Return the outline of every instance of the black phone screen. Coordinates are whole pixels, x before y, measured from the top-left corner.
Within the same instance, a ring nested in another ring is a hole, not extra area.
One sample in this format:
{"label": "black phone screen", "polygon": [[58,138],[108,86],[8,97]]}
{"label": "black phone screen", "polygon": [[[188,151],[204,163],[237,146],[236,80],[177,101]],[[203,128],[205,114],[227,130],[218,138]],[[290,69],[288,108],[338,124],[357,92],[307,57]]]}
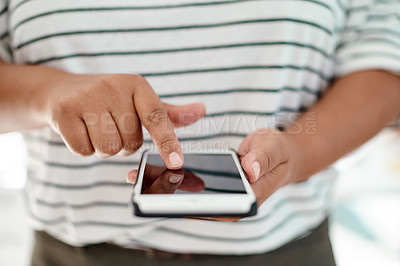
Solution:
{"label": "black phone screen", "polygon": [[145,166],[141,194],[213,194],[217,193],[230,194],[247,194],[243,182],[232,155],[228,154],[184,154],[184,165],[182,169],[178,170],[170,170],[166,168],[161,158],[158,154],[148,154],[147,162]]}

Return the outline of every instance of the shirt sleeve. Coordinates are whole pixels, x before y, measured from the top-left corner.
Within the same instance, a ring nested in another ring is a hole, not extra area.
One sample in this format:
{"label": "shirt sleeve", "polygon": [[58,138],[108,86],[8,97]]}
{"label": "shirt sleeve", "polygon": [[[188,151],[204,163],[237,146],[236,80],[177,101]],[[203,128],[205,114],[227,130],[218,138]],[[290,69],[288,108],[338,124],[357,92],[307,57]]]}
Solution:
{"label": "shirt sleeve", "polygon": [[7,1],[3,0],[0,0],[0,58],[6,61],[11,61],[11,52],[9,40],[8,23],[8,6]]}
{"label": "shirt sleeve", "polygon": [[347,12],[346,22],[336,49],[335,64],[335,76],[342,76],[352,72],[370,69],[377,69],[386,70],[396,74],[400,75],[400,0],[350,0]]}

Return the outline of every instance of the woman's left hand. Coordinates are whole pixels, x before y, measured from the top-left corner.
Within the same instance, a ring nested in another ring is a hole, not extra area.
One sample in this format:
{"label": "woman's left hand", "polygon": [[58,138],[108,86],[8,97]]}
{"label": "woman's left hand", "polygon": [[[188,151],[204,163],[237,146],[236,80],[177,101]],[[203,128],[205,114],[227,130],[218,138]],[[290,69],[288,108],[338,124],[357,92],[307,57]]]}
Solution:
{"label": "woman's left hand", "polygon": [[[300,164],[300,152],[294,140],[290,134],[274,129],[260,129],[250,134],[244,139],[239,148],[238,153],[242,166],[246,173],[250,182],[252,188],[256,196],[258,205],[259,206],[265,201],[276,191],[280,188],[288,184],[301,181],[297,176],[297,169]],[[215,217],[214,220],[232,222],[240,220],[240,217]]]}
{"label": "woman's left hand", "polygon": [[289,134],[280,131],[275,129],[262,129],[254,132],[246,137],[241,144],[238,151],[242,166],[246,173],[256,196],[259,206],[278,189],[290,183],[301,181],[296,179],[296,173],[299,166],[301,157],[294,141]]}

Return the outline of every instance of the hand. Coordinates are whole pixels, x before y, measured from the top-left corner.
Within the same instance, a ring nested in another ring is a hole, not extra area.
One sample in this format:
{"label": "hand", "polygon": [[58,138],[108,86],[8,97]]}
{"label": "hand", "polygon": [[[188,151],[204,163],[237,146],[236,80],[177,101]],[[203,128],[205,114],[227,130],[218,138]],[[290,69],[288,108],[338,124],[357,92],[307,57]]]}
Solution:
{"label": "hand", "polygon": [[241,160],[241,164],[247,175],[257,199],[258,205],[260,205],[278,189],[290,183],[300,181],[295,179],[300,160],[299,153],[295,141],[287,134],[275,129],[262,129],[254,132],[245,138],[239,147],[238,154]]}
{"label": "hand", "polygon": [[[256,196],[258,205],[259,206],[278,189],[290,183],[301,181],[300,179],[295,179],[298,165],[300,164],[296,143],[290,136],[290,135],[274,129],[262,129],[254,132],[245,138],[239,147],[238,154],[241,160],[241,164],[247,175],[251,186]],[[231,222],[240,220],[240,217],[215,217],[212,219],[220,221]]]}
{"label": "hand", "polygon": [[162,103],[147,81],[142,76],[129,74],[111,75],[82,75],[66,74],[65,78],[59,81],[46,91],[44,99],[44,111],[48,122],[55,131],[60,134],[68,147],[73,153],[85,156],[95,153],[102,158],[117,154],[128,155],[137,151],[143,142],[142,125],[148,130],[159,151],[162,159],[166,166],[171,169],[179,169],[183,164],[183,156],[180,145],[174,131],[174,126],[182,126],[190,124],[201,118],[205,113],[204,104],[198,103],[180,106],[174,106]]}

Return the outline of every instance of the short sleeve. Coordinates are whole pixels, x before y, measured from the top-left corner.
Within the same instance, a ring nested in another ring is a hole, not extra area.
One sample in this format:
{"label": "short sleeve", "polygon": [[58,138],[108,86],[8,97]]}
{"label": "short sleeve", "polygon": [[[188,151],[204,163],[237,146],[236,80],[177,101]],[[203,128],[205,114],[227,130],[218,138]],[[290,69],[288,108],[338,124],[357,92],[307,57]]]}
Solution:
{"label": "short sleeve", "polygon": [[11,57],[9,41],[8,22],[8,13],[9,15],[7,1],[3,0],[0,0],[0,58],[6,61],[11,61]]}
{"label": "short sleeve", "polygon": [[335,69],[335,76],[342,76],[352,72],[370,69],[377,69],[386,70],[396,74],[400,75],[400,0],[350,0],[347,12],[346,24],[342,31],[341,37],[336,48]]}

